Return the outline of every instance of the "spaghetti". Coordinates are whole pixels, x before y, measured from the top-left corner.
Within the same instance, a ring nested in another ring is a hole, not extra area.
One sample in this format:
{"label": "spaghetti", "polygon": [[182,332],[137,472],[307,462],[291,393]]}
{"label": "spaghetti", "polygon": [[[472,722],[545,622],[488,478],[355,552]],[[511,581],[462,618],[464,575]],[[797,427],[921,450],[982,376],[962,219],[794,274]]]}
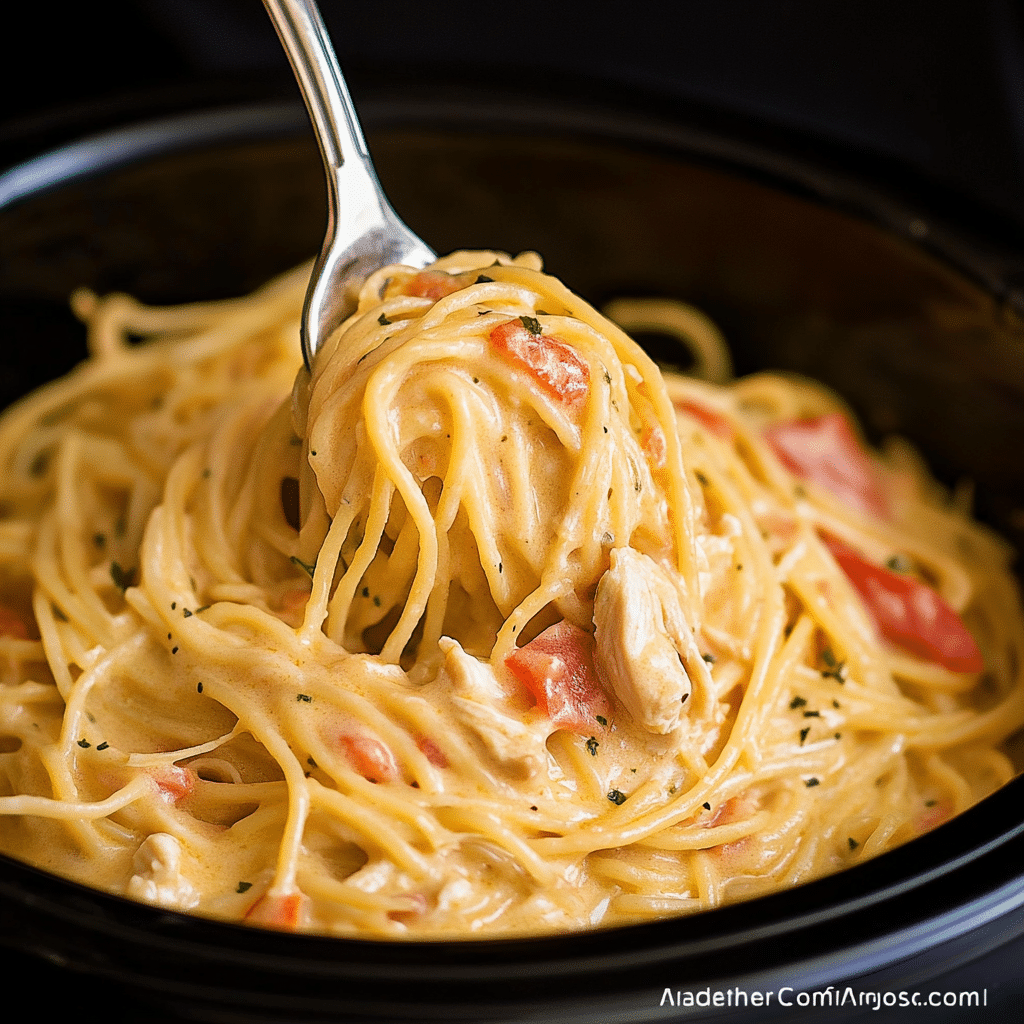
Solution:
{"label": "spaghetti", "polygon": [[[1024,723],[1024,623],[1005,545],[940,490],[905,442],[869,451],[836,395],[807,380],[768,373],[724,384],[662,373],[622,330],[542,272],[537,256],[460,251],[424,271],[388,266],[365,282],[357,311],[320,351],[310,373],[298,365],[298,319],[309,268],[301,268],[243,300],[161,309],[82,291],[72,302],[88,325],[92,356],[70,375],[29,396],[0,420],[1,482],[0,846],[6,853],[90,885],[179,910],[282,928],[376,937],[530,934],[626,923],[709,908],[833,872],[913,838],[983,798],[1016,773],[1002,746]],[[729,364],[712,325],[691,311],[674,315],[717,376]]]}

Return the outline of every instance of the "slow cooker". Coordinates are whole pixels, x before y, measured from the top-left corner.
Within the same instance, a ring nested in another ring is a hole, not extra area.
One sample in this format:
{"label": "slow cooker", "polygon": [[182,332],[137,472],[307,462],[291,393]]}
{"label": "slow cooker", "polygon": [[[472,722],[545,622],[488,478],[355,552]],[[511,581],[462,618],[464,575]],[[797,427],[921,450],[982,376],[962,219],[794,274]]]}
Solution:
{"label": "slow cooker", "polygon": [[[493,94],[420,91],[367,96],[360,108],[380,177],[399,214],[439,252],[460,248],[536,249],[552,272],[597,306],[616,296],[672,295],[707,310],[729,338],[738,373],[774,366],[816,376],[848,398],[873,438],[899,431],[918,445],[942,480],[973,479],[979,513],[1020,548],[1024,530],[1024,257],[960,204],[922,203],[829,159],[818,161],[763,138],[630,108]],[[844,872],[785,892],[693,916],[604,931],[517,940],[383,943],[264,931],[195,918],[108,896],[0,857],[0,930],[9,1000],[18,992],[36,1009],[106,1020],[280,1022],[468,1020],[498,1022],[972,1020],[1017,1019],[1024,996],[1024,779],[1019,778],[968,812],[905,846]],[[239,295],[315,253],[323,230],[324,198],[318,152],[298,102],[192,111],[87,137],[16,166],[0,176],[0,391],[4,403],[68,369],[84,355],[84,334],[67,307],[72,289],[121,290],[157,303]],[[672,360],[665,338],[644,337],[658,359]]]}

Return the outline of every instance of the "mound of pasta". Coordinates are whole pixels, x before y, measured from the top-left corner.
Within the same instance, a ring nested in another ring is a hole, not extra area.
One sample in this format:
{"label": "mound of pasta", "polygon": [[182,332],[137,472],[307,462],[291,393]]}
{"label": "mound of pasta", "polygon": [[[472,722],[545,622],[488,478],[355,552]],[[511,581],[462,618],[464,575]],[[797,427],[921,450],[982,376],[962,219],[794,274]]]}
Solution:
{"label": "mound of pasta", "polygon": [[[388,266],[365,282],[356,312],[304,369],[297,330],[308,267],[241,300],[174,308],[147,308],[124,296],[77,293],[72,304],[88,325],[92,355],[77,370],[11,408],[0,422],[0,849],[49,871],[164,907],[287,929],[391,938],[539,933],[627,923],[719,906],[836,871],[918,836],[984,797],[1016,774],[1004,742],[1024,724],[1024,621],[1006,546],[933,482],[907,443],[870,450],[838,397],[804,378],[765,374],[729,383],[662,373],[624,331],[543,272],[537,256],[460,251],[423,270]],[[685,333],[719,378],[727,361],[712,324],[684,309]]]}

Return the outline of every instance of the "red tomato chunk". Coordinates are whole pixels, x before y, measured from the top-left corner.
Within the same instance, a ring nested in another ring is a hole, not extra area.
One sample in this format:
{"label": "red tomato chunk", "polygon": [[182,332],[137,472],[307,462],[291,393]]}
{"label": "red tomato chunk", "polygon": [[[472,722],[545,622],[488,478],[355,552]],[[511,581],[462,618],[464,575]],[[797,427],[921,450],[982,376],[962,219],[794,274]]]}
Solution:
{"label": "red tomato chunk", "polygon": [[675,408],[697,421],[702,427],[724,440],[731,442],[734,438],[734,431],[732,425],[726,417],[709,407],[690,400],[678,400],[674,402]]}
{"label": "red tomato chunk", "polygon": [[399,776],[398,766],[392,753],[388,747],[377,739],[359,734],[343,734],[338,738],[347,759],[354,770],[370,781],[376,783],[396,780]]}
{"label": "red tomato chunk", "polygon": [[648,457],[652,465],[656,468],[660,468],[665,465],[667,453],[667,445],[664,433],[659,423],[645,425],[641,438],[641,447]]}
{"label": "red tomato chunk", "polygon": [[286,930],[293,930],[297,928],[306,898],[301,892],[284,895],[274,895],[267,893],[256,901],[245,915],[245,919],[252,922]]}
{"label": "red tomato chunk", "polygon": [[445,754],[435,742],[427,737],[422,737],[417,743],[418,748],[432,765],[439,768],[445,768],[449,767],[449,762]]}
{"label": "red tomato chunk", "polygon": [[441,271],[424,271],[412,278],[406,287],[406,293],[411,296],[428,298],[436,301],[459,290],[464,287],[464,283],[458,278]]}
{"label": "red tomato chunk", "polygon": [[845,417],[838,413],[829,413],[818,417],[777,423],[765,430],[765,439],[783,465],[796,475],[822,486],[853,507],[867,514],[881,518],[889,518],[889,510],[880,486],[876,469],[863,449]]}
{"label": "red tomato chunk", "polygon": [[527,370],[546,392],[576,409],[586,403],[589,393],[589,367],[573,348],[553,335],[534,334],[518,318],[499,325],[490,332],[491,344],[512,363]]}
{"label": "red tomato chunk", "polygon": [[176,802],[191,794],[195,787],[196,777],[192,770],[184,767],[175,766],[153,772],[153,778],[161,792],[162,797],[169,802]]}
{"label": "red tomato chunk", "polygon": [[0,636],[10,637],[18,639],[27,639],[29,635],[28,626],[22,617],[15,611],[4,605],[0,605]]}
{"label": "red tomato chunk", "polygon": [[607,718],[610,713],[610,705],[597,677],[594,665],[594,643],[591,634],[564,620],[547,629],[532,641],[508,655],[504,662],[514,676],[526,686],[538,706],[558,728],[581,733],[591,733],[598,727],[597,716]]}
{"label": "red tomato chunk", "polygon": [[882,635],[922,659],[934,662],[954,672],[975,673],[984,669],[983,657],[972,635],[955,611],[931,588],[907,575],[894,572],[867,561],[851,548],[833,537],[822,537],[832,554],[863,600]]}

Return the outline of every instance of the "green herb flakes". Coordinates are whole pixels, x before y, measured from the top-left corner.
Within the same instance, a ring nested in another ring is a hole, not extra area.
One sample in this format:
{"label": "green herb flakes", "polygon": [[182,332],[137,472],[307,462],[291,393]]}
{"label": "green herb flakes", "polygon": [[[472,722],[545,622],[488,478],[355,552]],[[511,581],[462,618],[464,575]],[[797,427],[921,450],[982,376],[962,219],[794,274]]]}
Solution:
{"label": "green herb flakes", "polygon": [[134,585],[136,573],[136,569],[132,568],[127,570],[123,569],[117,561],[111,562],[110,574],[114,583],[123,594],[127,588]]}
{"label": "green herb flakes", "polygon": [[844,670],[845,666],[845,662],[837,660],[830,648],[826,647],[822,652],[822,660],[827,668],[821,671],[822,678],[833,678],[841,683],[845,682]]}
{"label": "green herb flakes", "polygon": [[309,576],[312,579],[314,575],[315,567],[315,563],[311,565],[303,561],[296,556],[291,556],[290,561],[297,566],[304,570]]}
{"label": "green herb flakes", "polygon": [[912,571],[914,566],[911,560],[905,554],[898,553],[887,559],[885,565],[891,570],[898,573],[908,573]]}

